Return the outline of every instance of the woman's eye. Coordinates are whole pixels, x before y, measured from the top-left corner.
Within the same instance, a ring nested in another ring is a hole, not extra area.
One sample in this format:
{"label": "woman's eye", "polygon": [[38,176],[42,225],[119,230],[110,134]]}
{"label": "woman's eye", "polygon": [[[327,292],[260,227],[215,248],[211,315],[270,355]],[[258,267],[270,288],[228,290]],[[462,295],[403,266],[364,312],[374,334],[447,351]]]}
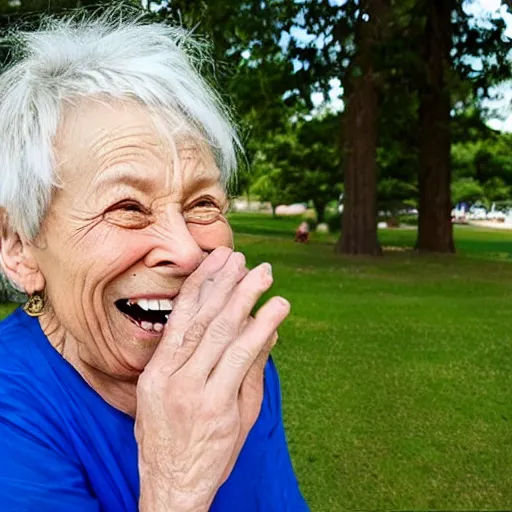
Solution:
{"label": "woman's eye", "polygon": [[146,227],[151,223],[150,212],[142,205],[138,202],[133,200],[126,200],[118,203],[114,205],[105,212],[105,219],[109,222],[128,229],[142,229]]}
{"label": "woman's eye", "polygon": [[212,199],[205,197],[192,204],[185,212],[185,218],[187,222],[199,224],[209,224],[217,220],[219,220],[222,215],[221,208],[214,199]]}
{"label": "woman's eye", "polygon": [[140,204],[136,203],[125,203],[120,205],[119,204],[119,208],[123,210],[123,211],[139,213],[143,213],[146,211],[145,210]]}
{"label": "woman's eye", "polygon": [[213,200],[205,199],[204,199],[195,204],[194,207],[211,208],[218,208],[218,206]]}

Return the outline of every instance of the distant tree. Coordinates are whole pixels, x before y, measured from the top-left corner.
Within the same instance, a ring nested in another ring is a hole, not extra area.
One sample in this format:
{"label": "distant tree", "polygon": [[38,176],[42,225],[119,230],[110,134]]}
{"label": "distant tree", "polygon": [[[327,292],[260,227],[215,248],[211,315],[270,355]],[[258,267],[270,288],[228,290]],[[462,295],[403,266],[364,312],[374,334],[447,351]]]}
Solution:
{"label": "distant tree", "polygon": [[261,199],[273,202],[274,197],[277,205],[289,202],[312,202],[315,209],[318,222],[324,222],[327,205],[338,198],[341,188],[341,180],[339,172],[340,162],[340,153],[338,148],[339,132],[339,115],[326,113],[310,119],[300,119],[288,124],[285,133],[278,134],[264,143],[256,154],[253,167],[254,181],[251,191],[259,195]]}
{"label": "distant tree", "polygon": [[296,124],[297,138],[296,150],[291,163],[291,179],[295,191],[300,200],[306,202],[312,201],[316,214],[318,223],[325,221],[325,213],[327,205],[338,198],[341,191],[342,177],[340,173],[340,160],[341,156],[339,134],[340,116],[333,114],[325,114]]}
{"label": "distant tree", "polygon": [[377,235],[377,185],[376,162],[378,139],[379,99],[379,85],[377,79],[377,67],[375,47],[379,46],[386,37],[391,9],[390,0],[362,0],[359,6],[354,39],[355,51],[345,83],[345,110],[343,135],[344,145],[343,155],[344,167],[344,207],[342,219],[342,234],[336,246],[338,252],[352,254],[381,255],[381,250]]}
{"label": "distant tree", "polygon": [[294,201],[289,199],[293,197],[286,187],[283,169],[275,168],[272,167],[259,176],[254,182],[251,188],[251,192],[257,195],[261,201],[266,201],[270,203],[272,209],[272,213],[275,218],[276,215],[276,208],[281,204],[285,204]]}
{"label": "distant tree", "polygon": [[288,204],[297,201],[299,197],[294,186],[294,182],[291,170],[290,157],[296,152],[297,140],[290,132],[277,135],[272,139],[266,141],[255,153],[253,160],[253,166],[251,170],[253,174],[252,184],[250,189],[251,193],[256,194],[260,200],[270,202],[273,214],[275,216],[277,206],[281,204]]}
{"label": "distant tree", "polygon": [[298,96],[285,94],[294,88],[293,63],[286,58],[279,43],[283,32],[289,31],[299,6],[292,0],[271,0],[265,3],[258,0],[214,0],[207,2],[203,0],[151,0],[148,6],[154,10],[158,19],[176,22],[193,31],[210,43],[213,60],[213,70],[205,66],[204,74],[220,93],[224,101],[234,110],[245,149],[244,165],[238,179],[234,184],[233,194],[240,194],[248,191],[257,175],[251,168],[258,163],[254,160],[264,145],[276,135],[285,132],[290,116],[302,109]]}
{"label": "distant tree", "polygon": [[506,184],[502,178],[498,177],[493,177],[484,183],[483,188],[485,192],[485,196],[489,203],[504,201],[511,198],[511,187]]}
{"label": "distant tree", "polygon": [[420,125],[419,162],[419,214],[417,247],[420,251],[455,252],[451,219],[451,200],[450,193],[451,173],[450,150],[451,145],[450,122],[451,99],[448,84],[448,73],[451,66],[451,54],[453,42],[452,19],[456,4],[455,0],[422,0],[425,2],[426,20],[423,56],[426,64],[425,77],[420,89],[420,98],[419,121]]}
{"label": "distant tree", "polygon": [[485,191],[481,184],[473,178],[461,178],[453,181],[451,185],[451,202],[453,206],[459,203],[467,203],[472,204],[478,201],[485,201]]}
{"label": "distant tree", "polygon": [[99,12],[106,8],[111,8],[117,4],[122,8],[142,11],[142,4],[135,0],[65,0],[0,0],[0,26],[4,28],[13,23],[23,22],[24,29],[30,29],[30,21],[38,22],[37,16],[43,14],[57,14],[65,11],[78,10],[89,10]]}
{"label": "distant tree", "polygon": [[392,216],[398,216],[400,211],[412,207],[416,207],[417,188],[415,183],[409,183],[406,181],[394,178],[379,179],[378,188],[378,204],[379,210],[390,212]]}
{"label": "distant tree", "polygon": [[[419,197],[421,218],[418,245],[422,250],[450,251],[454,250],[450,216],[450,148],[451,113],[472,110],[481,110],[481,100],[488,95],[491,87],[510,76],[510,42],[504,34],[504,21],[492,17],[485,26],[464,10],[471,0],[405,0],[389,3],[387,16],[369,15],[370,1],[350,0],[340,3],[305,0],[297,23],[309,33],[318,36],[309,42],[295,41],[290,47],[293,57],[302,63],[297,72],[303,83],[301,91],[326,90],[330,80],[336,77],[341,80],[348,134],[352,136],[365,124],[365,116],[372,104],[377,106],[375,119],[378,124],[377,152],[367,151],[357,165],[359,180],[367,176],[364,163],[369,161],[369,155],[377,156],[376,165],[372,165],[378,180],[385,180],[388,193],[390,183],[395,183],[401,190],[408,189]],[[379,38],[373,38],[369,55],[373,61],[373,72],[370,80],[363,80],[363,66],[354,64],[361,56],[361,30],[369,32],[373,21],[379,28]],[[350,101],[353,82],[358,80],[361,86],[355,88],[359,95],[373,83],[374,100],[365,102],[351,114]],[[359,204],[365,203],[369,208],[373,208],[374,187],[365,182],[357,191],[368,190],[368,194],[361,195]],[[344,215],[343,223],[353,222],[362,233],[361,216]],[[361,137],[353,137],[361,144],[376,132],[368,131]],[[351,185],[346,182],[353,176],[345,172],[344,178],[349,202]],[[468,123],[468,137],[474,137],[479,128]],[[347,150],[344,162],[345,171],[350,164],[349,156],[358,154]],[[414,181],[418,182],[415,187],[406,187]],[[352,144],[346,138],[347,149]]]}
{"label": "distant tree", "polygon": [[[454,252],[453,230],[450,217],[451,202],[450,187],[452,174],[451,157],[452,127],[451,112],[454,107],[460,109],[467,105],[470,111],[480,106],[480,101],[488,96],[490,88],[499,82],[510,78],[512,71],[510,60],[512,44],[505,34],[506,25],[502,19],[492,18],[487,20],[487,26],[478,25],[464,8],[467,3],[461,0],[418,0],[419,13],[426,19],[422,50],[426,67],[419,87],[420,99],[419,117],[420,121],[419,198],[419,224],[417,246],[420,251]],[[478,162],[475,162],[478,181],[484,181],[478,174]]]}
{"label": "distant tree", "polygon": [[474,178],[476,182],[479,182],[476,176],[475,160],[475,156],[477,153],[480,146],[480,142],[475,142],[470,141],[466,142],[459,142],[451,146],[451,156],[453,175],[454,180],[462,178]]}
{"label": "distant tree", "polygon": [[478,121],[478,116],[473,112],[470,118],[466,116],[459,116],[452,120],[452,129],[455,141],[451,149],[451,155],[454,181],[464,178],[472,178],[484,188],[486,197],[488,202],[512,199],[512,153],[510,149],[512,145],[512,134],[498,132],[485,125],[482,121]]}

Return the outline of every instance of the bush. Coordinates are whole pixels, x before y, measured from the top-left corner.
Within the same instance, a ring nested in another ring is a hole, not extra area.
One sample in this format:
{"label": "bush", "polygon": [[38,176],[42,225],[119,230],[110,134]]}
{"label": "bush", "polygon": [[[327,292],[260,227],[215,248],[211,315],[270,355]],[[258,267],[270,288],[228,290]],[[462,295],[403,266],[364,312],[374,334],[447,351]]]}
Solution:
{"label": "bush", "polygon": [[326,213],[325,217],[325,221],[328,226],[331,233],[334,232],[340,232],[341,230],[342,215],[337,212],[329,212],[331,213]]}
{"label": "bush", "polygon": [[411,226],[417,226],[418,224],[418,216],[416,215],[404,215],[400,216],[400,224]]}

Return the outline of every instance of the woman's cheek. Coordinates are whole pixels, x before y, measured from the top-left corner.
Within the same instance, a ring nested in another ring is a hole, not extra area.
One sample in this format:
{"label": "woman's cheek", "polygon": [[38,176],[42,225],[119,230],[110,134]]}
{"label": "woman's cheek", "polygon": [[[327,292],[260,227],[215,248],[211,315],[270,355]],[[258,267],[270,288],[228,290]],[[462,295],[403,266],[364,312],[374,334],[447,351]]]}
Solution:
{"label": "woman's cheek", "polygon": [[102,247],[103,259],[114,269],[127,268],[142,258],[150,249],[155,240],[146,232],[133,230],[124,230],[115,234],[118,236],[110,236],[99,246]]}
{"label": "woman's cheek", "polygon": [[203,250],[210,251],[218,247],[223,246],[232,248],[234,247],[233,234],[232,230],[227,220],[223,219],[209,224],[201,224],[189,223],[188,228],[195,241]]}

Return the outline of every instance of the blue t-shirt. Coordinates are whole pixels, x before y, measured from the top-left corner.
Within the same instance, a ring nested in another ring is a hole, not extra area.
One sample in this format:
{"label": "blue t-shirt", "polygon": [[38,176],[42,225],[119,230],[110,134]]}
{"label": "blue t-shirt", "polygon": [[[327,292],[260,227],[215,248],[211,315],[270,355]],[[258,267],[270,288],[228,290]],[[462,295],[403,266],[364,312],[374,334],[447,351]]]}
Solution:
{"label": "blue t-shirt", "polygon": [[[138,508],[139,485],[136,446],[133,418],[112,407],[93,390],[80,375],[51,345],[41,329],[38,321],[19,309],[0,324],[0,511],[5,512],[37,511],[66,512],[78,511],[135,512]],[[309,510],[301,495],[291,464],[282,423],[279,382],[274,364],[270,360],[265,371],[264,399],[260,415],[249,435],[231,475],[219,490],[210,512],[303,512]]]}

